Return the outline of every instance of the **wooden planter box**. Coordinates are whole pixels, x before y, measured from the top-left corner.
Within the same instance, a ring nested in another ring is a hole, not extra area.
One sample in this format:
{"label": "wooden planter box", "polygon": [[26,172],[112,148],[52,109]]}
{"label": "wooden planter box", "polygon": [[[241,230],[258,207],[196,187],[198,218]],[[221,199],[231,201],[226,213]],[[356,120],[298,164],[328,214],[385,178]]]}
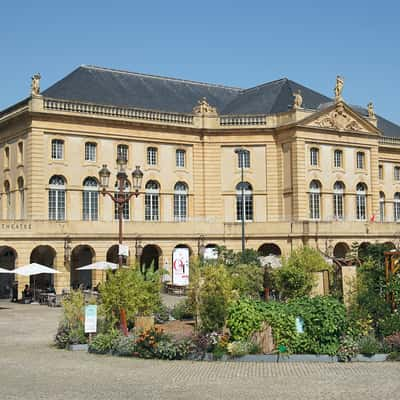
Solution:
{"label": "wooden planter box", "polygon": [[154,316],[136,316],[135,319],[135,328],[140,330],[147,331],[153,328],[154,326]]}

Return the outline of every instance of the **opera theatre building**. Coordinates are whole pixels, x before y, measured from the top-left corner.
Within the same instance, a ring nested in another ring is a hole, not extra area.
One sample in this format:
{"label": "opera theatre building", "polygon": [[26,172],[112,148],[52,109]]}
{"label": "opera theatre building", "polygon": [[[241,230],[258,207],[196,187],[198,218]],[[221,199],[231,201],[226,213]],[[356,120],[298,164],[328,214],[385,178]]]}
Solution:
{"label": "opera theatre building", "polygon": [[[192,256],[219,245],[236,250],[241,250],[241,221],[245,219],[245,245],[264,254],[284,255],[303,244],[317,248],[326,255],[343,257],[353,242],[363,243],[390,242],[397,247],[400,234],[400,127],[375,114],[372,102],[364,108],[346,104],[343,95],[343,78],[337,76],[331,98],[285,78],[246,89],[121,71],[89,66],[81,66],[44,91],[40,91],[40,75],[33,75],[29,97],[0,112],[0,267],[11,269],[33,262],[55,268],[62,273],[47,277],[41,275],[37,287],[47,285],[52,278],[57,292],[75,285],[95,285],[102,277],[101,271],[79,271],[75,269],[95,261],[118,261],[118,207],[109,195],[102,195],[102,183],[99,174],[105,164],[109,175],[108,191],[120,197],[117,175],[123,167],[127,175],[122,194],[130,199],[123,206],[123,242],[129,249],[128,264],[136,259],[147,266],[153,262],[156,267],[171,268],[174,248],[186,248]],[[0,297],[7,297],[14,276],[3,273],[0,277]],[[133,173],[138,166],[143,175],[137,196]],[[17,276],[21,290],[29,278]]]}

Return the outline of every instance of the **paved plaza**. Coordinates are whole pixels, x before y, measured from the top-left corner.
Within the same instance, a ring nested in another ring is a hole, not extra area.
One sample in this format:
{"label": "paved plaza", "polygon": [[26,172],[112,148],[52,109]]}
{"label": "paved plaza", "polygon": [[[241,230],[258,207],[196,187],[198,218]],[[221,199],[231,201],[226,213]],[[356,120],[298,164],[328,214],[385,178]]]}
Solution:
{"label": "paved plaza", "polygon": [[228,399],[347,399],[400,399],[400,363],[364,363],[342,364],[308,363],[243,363],[167,361],[156,361],[93,355],[83,352],[73,352],[55,349],[51,343],[61,310],[37,305],[23,305],[0,302],[0,400],[25,399],[31,400],[42,399],[62,400],[77,399]]}

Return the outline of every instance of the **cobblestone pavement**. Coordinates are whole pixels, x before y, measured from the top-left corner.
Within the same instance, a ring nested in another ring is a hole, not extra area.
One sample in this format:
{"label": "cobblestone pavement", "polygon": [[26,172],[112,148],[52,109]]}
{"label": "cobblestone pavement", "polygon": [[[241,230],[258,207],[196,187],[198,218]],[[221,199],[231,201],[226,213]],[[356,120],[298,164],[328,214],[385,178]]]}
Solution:
{"label": "cobblestone pavement", "polygon": [[16,305],[0,302],[0,307],[8,307],[0,310],[0,399],[5,400],[26,398],[30,400],[43,399],[61,400],[78,399],[215,399],[289,399],[386,399],[400,399],[400,363],[355,363],[351,364],[313,363],[221,363],[143,360],[92,355],[84,352],[71,352],[52,348],[51,343],[61,310],[37,305]]}

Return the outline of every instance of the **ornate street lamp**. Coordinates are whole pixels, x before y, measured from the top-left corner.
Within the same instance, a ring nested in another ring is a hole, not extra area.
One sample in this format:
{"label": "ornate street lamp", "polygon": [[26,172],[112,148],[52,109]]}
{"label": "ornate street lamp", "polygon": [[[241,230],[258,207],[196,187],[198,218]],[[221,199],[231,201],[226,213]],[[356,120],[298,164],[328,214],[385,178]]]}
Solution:
{"label": "ornate street lamp", "polygon": [[243,148],[236,148],[234,153],[238,154],[240,160],[241,172],[241,180],[240,185],[241,189],[242,207],[241,229],[242,254],[242,257],[245,250],[245,201],[244,180],[244,168],[245,156],[246,150]]}
{"label": "ornate street lamp", "polygon": [[[107,190],[111,173],[104,163],[99,172],[100,185],[102,189],[101,193],[103,196],[108,195],[117,206],[118,210],[119,228],[119,245],[122,245],[123,239],[123,210],[124,204],[128,203],[133,196],[137,197],[139,195],[143,177],[143,173],[138,165],[132,174],[134,192],[127,192],[123,189],[127,186],[128,181],[126,172],[127,160],[123,157],[119,155],[117,159],[117,164],[119,168],[117,173],[118,191],[115,196],[112,191]],[[119,267],[122,267],[123,262],[123,258],[120,252],[120,248],[119,246],[118,259]]]}

